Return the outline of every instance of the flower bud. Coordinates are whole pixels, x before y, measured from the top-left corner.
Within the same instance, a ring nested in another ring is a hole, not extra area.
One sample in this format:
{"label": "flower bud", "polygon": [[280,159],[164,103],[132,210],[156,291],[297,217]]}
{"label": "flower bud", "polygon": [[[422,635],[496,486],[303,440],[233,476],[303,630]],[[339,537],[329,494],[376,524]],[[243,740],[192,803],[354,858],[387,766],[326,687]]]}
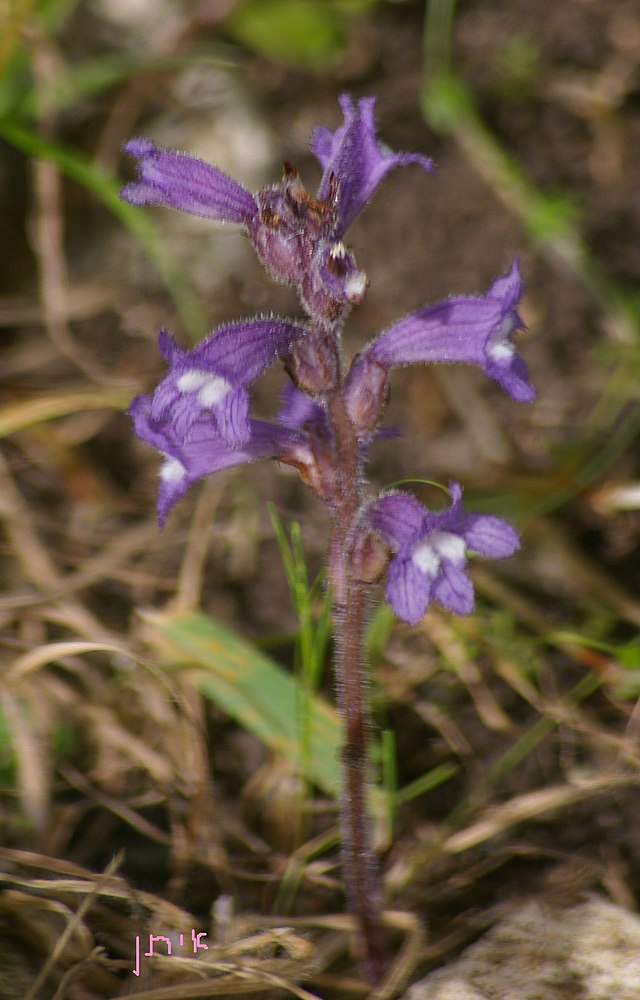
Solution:
{"label": "flower bud", "polygon": [[314,491],[322,500],[331,506],[335,501],[337,490],[337,476],[334,462],[331,456],[319,442],[315,441],[310,446],[306,445],[302,448],[293,448],[288,451],[284,450],[277,456],[279,461],[297,468],[304,484]]}
{"label": "flower bud", "polygon": [[249,235],[260,258],[274,280],[297,287],[305,311],[320,322],[327,321],[333,326],[343,321],[349,308],[363,300],[368,284],[366,274],[359,269],[353,255],[342,242],[338,209],[338,182],[335,177],[329,184],[324,197],[315,197],[307,192],[296,169],[286,162],[281,183],[262,188],[256,195],[257,210],[247,223]]}
{"label": "flower bud", "polygon": [[313,249],[331,221],[332,209],[330,205],[311,196],[303,186],[297,170],[286,162],[281,183],[262,188],[258,193],[256,199],[259,211],[250,221],[248,227],[249,234],[263,263],[274,279],[290,285],[300,285],[308,272]]}
{"label": "flower bud", "polygon": [[311,331],[296,342],[285,358],[285,367],[296,387],[307,394],[314,396],[328,394],[337,384],[337,360],[335,348],[320,331]]}
{"label": "flower bud", "polygon": [[374,583],[381,578],[387,567],[391,556],[391,549],[389,545],[379,533],[370,528],[360,529],[356,537],[351,556],[351,570],[355,579],[363,583]]}
{"label": "flower bud", "polygon": [[364,354],[354,360],[347,380],[346,403],[349,416],[359,436],[373,433],[381,418],[388,399],[389,389],[387,370],[371,357]]}

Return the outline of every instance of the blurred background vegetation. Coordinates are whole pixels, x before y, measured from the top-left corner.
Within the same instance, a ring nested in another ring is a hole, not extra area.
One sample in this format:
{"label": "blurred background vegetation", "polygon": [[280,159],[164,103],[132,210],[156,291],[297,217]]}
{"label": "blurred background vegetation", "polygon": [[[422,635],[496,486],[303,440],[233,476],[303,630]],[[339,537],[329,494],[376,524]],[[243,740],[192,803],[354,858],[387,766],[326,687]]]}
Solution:
{"label": "blurred background vegetation", "polygon": [[[339,125],[338,94],[375,95],[381,136],[395,149],[421,150],[437,161],[434,178],[408,168],[390,177],[349,236],[372,287],[351,321],[348,348],[354,352],[395,317],[450,294],[481,292],[519,255],[527,286],[519,344],[540,395],[533,406],[517,406],[474,370],[399,371],[388,417],[404,437],[380,442],[370,464],[376,487],[409,477],[463,481],[470,506],[510,516],[524,534],[521,554],[498,567],[473,564],[479,613],[459,621],[433,608],[414,631],[399,625],[379,601],[369,630],[376,768],[372,802],[402,980],[441,964],[521,898],[568,899],[593,889],[634,910],[640,894],[637,727],[640,668],[638,395],[640,311],[640,14],[635,0],[511,0],[60,0],[5,0],[0,5],[0,523],[3,583],[0,608],[0,997],[63,998],[206,996],[277,989],[299,996],[364,995],[350,953],[337,846],[339,724],[333,708],[328,610],[321,585],[328,527],[325,513],[291,473],[262,465],[222,475],[195,488],[159,533],[154,511],[158,458],[134,439],[125,409],[134,394],[151,389],[163,370],[154,341],[161,325],[191,343],[223,321],[268,310],[296,315],[289,291],[271,286],[241,235],[167,210],[138,210],[119,201],[118,190],[132,172],[119,147],[135,133],[209,159],[253,189],[278,179],[284,158],[297,164],[310,191],[320,176],[307,142],[315,124]],[[141,977],[132,979],[136,935],[148,951],[149,933],[173,940],[171,957],[142,958]],[[256,387],[256,411],[273,416],[284,380],[274,371]],[[179,946],[193,929],[207,933],[208,953]],[[438,495],[417,481],[413,487],[426,503]]]}

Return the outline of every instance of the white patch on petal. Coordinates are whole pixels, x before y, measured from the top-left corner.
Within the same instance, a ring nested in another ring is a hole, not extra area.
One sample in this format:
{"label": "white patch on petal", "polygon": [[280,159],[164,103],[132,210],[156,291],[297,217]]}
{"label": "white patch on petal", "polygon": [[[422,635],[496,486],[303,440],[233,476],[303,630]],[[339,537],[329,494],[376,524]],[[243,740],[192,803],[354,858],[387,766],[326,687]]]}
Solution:
{"label": "white patch on petal", "polygon": [[508,338],[514,330],[514,325],[513,316],[509,313],[505,317],[501,323],[491,334],[487,342],[486,353],[489,358],[495,362],[502,363],[509,362],[516,353],[515,345]]}
{"label": "white patch on petal", "polygon": [[181,392],[190,393],[198,391],[208,380],[211,376],[209,372],[196,369],[191,369],[182,373],[177,380],[177,387]]}
{"label": "white patch on petal", "polygon": [[440,565],[440,557],[428,541],[424,541],[415,548],[412,554],[411,559],[414,565],[425,575],[430,578],[435,577]]}
{"label": "white patch on petal", "polygon": [[458,535],[448,532],[435,532],[429,536],[416,546],[412,553],[411,559],[415,566],[426,576],[431,579],[435,577],[443,560],[459,565],[464,564],[466,557],[466,548],[464,540]]}
{"label": "white patch on petal", "polygon": [[345,283],[345,296],[348,301],[354,303],[360,303],[364,296],[367,286],[367,275],[363,272],[356,272],[348,277]]}
{"label": "white patch on petal", "polygon": [[177,380],[177,388],[184,393],[197,393],[197,399],[201,406],[206,409],[214,406],[221,402],[232,389],[230,383],[222,377],[209,372],[196,369],[191,369],[182,373]]}
{"label": "white patch on petal", "polygon": [[168,455],[160,470],[159,474],[160,478],[163,482],[172,483],[178,482],[187,475],[187,471],[184,465],[177,459]]}
{"label": "white patch on petal", "polygon": [[198,394],[198,399],[201,405],[205,408],[209,408],[214,406],[221,402],[232,389],[232,386],[224,378],[216,376],[211,376],[207,384],[202,388]]}
{"label": "white patch on petal", "polygon": [[345,258],[347,254],[346,248],[343,242],[339,241],[332,246],[329,255],[332,259],[336,260],[340,260]]}
{"label": "white patch on petal", "polygon": [[431,537],[431,543],[442,558],[457,564],[461,564],[465,562],[466,556],[466,545],[464,539],[456,534],[445,532],[435,532]]}
{"label": "white patch on petal", "polygon": [[502,362],[509,361],[516,354],[516,348],[511,342],[503,341],[494,345],[490,344],[487,349],[487,354],[493,361]]}

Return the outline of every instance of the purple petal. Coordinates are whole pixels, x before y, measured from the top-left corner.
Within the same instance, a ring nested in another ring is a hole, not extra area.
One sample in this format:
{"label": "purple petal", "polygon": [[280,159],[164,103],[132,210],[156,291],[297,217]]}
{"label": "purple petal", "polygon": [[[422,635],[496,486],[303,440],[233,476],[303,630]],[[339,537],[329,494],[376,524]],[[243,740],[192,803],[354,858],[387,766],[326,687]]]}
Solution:
{"label": "purple petal", "polygon": [[461,511],[462,503],[462,486],[456,481],[450,481],[448,486],[451,499],[451,503],[449,513],[458,517]]}
{"label": "purple petal", "polygon": [[160,427],[155,425],[150,419],[150,414],[152,399],[151,395],[139,395],[132,400],[128,412],[134,423],[134,429],[137,436],[142,440],[161,451],[166,451],[169,438],[166,432]]}
{"label": "purple petal", "polygon": [[497,338],[490,337],[484,368],[487,375],[497,381],[501,386],[516,402],[532,402],[536,396],[535,390],[529,380],[528,370],[525,362],[515,351],[513,345],[508,339],[511,333],[521,324],[517,313],[514,311],[504,319],[502,324],[496,332]]}
{"label": "purple petal", "polygon": [[424,362],[464,362],[482,365],[484,361],[484,345],[491,332],[500,324],[502,316],[499,303],[490,300],[469,297],[465,298],[452,298],[427,307],[400,320],[377,338],[366,353],[385,366]]}
{"label": "purple petal", "polygon": [[203,415],[202,408],[192,395],[182,394],[177,390],[174,379],[168,377],[161,381],[152,395],[149,416],[150,421],[156,426],[161,426],[170,422],[172,434],[178,439],[185,441],[189,438],[193,426]]}
{"label": "purple petal", "polygon": [[522,323],[515,307],[524,287],[519,275],[517,261],[513,261],[511,272],[495,282],[485,297],[454,297],[409,315],[381,334],[361,356],[361,365],[369,356],[385,366],[413,363],[460,362],[478,365],[516,401],[531,401],[535,396],[524,361],[518,355],[510,337]]}
{"label": "purple petal", "polygon": [[470,614],[475,608],[475,599],[473,585],[463,568],[447,561],[443,561],[440,571],[433,585],[432,598],[436,600],[445,608],[456,614],[463,615]]}
{"label": "purple petal", "polygon": [[413,496],[402,492],[393,492],[381,496],[374,502],[369,510],[369,519],[373,528],[380,533],[395,551],[412,545],[420,536],[424,525],[426,510]]}
{"label": "purple petal", "polygon": [[322,165],[324,172],[318,195],[323,200],[331,195],[331,178],[335,176],[338,186],[338,198],[341,234],[365,206],[386,174],[396,167],[417,163],[427,171],[433,171],[433,165],[430,159],[418,153],[394,153],[376,139],[374,112],[375,99],[371,97],[361,99],[356,106],[349,95],[341,95],[340,101],[345,123],[334,132],[324,127],[317,128],[312,138],[312,150]]}
{"label": "purple petal", "polygon": [[285,387],[282,406],[278,414],[278,420],[286,426],[294,430],[313,429],[319,432],[322,437],[328,437],[328,422],[324,407],[319,403],[302,392],[289,382]]}
{"label": "purple petal", "polygon": [[139,181],[125,185],[120,196],[129,203],[139,205],[161,205],[175,208],[196,215],[223,222],[247,224],[257,212],[257,205],[250,192],[221,171],[199,159],[180,152],[158,148],[149,140],[137,138],[129,141],[122,149],[139,159]]}
{"label": "purple petal", "polygon": [[299,324],[273,317],[251,319],[228,324],[214,331],[191,351],[185,352],[180,360],[182,366],[210,372],[226,379],[233,385],[247,385],[261,375],[271,363],[284,354],[296,340],[307,333],[307,328]]}
{"label": "purple petal", "polygon": [[250,439],[241,447],[232,447],[220,440],[213,425],[202,418],[195,423],[188,442],[178,438],[170,424],[159,426],[150,419],[151,396],[140,396],[133,400],[129,411],[134,421],[135,431],[139,438],[159,450],[166,459],[161,469],[158,502],[159,521],[162,526],[170,510],[184,495],[191,484],[207,475],[261,458],[298,456],[301,461],[309,455],[306,437],[279,426],[261,421],[250,421]]}
{"label": "purple petal", "polygon": [[359,268],[354,256],[341,241],[335,242],[331,239],[329,245],[321,246],[321,253],[314,255],[312,270],[309,275],[311,286],[309,290],[312,298],[315,289],[321,290],[322,294],[328,294],[334,299],[347,302],[353,305],[361,303],[364,299],[368,285],[368,279],[364,271]]}
{"label": "purple petal", "polygon": [[386,591],[386,598],[400,619],[412,625],[417,624],[424,614],[431,595],[431,582],[414,564],[410,559],[395,558],[391,563],[388,572],[388,583]]}
{"label": "purple petal", "polygon": [[181,350],[164,330],[159,336],[160,348],[171,364],[171,370],[155,390],[150,418],[157,423],[171,422],[174,432],[184,440],[190,437],[193,427],[205,413],[217,424],[219,436],[229,445],[240,445],[249,439],[249,405],[246,386],[260,375],[279,356],[288,351],[294,341],[306,333],[306,327],[273,318],[248,320],[228,325],[215,331],[200,344],[188,352]]}
{"label": "purple petal", "polygon": [[163,329],[158,333],[158,344],[160,351],[165,359],[172,365],[178,362],[184,357],[186,352],[178,345],[173,335]]}
{"label": "purple petal", "polygon": [[494,558],[504,558],[511,555],[520,548],[520,541],[518,533],[507,521],[495,516],[476,514],[467,514],[460,519],[460,532],[463,536],[466,544],[469,549],[484,556]]}
{"label": "purple petal", "polygon": [[231,446],[248,441],[251,433],[251,423],[249,417],[249,410],[250,406],[248,393],[241,389],[229,393],[224,399],[220,405],[216,415],[219,433],[224,441]]}
{"label": "purple petal", "polygon": [[506,308],[514,308],[521,298],[524,293],[525,286],[519,272],[519,258],[515,257],[512,262],[512,267],[508,274],[500,276],[492,285],[488,293],[488,297],[501,301]]}

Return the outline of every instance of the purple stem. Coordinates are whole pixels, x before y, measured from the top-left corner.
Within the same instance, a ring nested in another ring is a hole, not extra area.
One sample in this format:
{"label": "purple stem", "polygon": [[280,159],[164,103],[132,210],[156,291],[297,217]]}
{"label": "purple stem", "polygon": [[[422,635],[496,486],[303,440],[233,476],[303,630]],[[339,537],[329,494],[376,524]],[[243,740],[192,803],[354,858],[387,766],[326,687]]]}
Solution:
{"label": "purple stem", "polygon": [[367,692],[364,638],[369,598],[369,586],[354,579],[350,557],[356,520],[362,499],[362,482],[358,441],[344,403],[343,388],[340,384],[328,397],[328,412],[334,435],[336,472],[338,476],[329,572],[333,598],[333,619],[335,646],[335,674],[339,709],[343,722],[341,822],[343,873],[349,909],[359,923],[359,950],[364,972],[368,980],[375,986],[384,979],[387,967],[381,920],[381,895],[378,869],[371,842],[371,824],[367,808],[367,791],[370,771],[369,752],[370,722]]}

